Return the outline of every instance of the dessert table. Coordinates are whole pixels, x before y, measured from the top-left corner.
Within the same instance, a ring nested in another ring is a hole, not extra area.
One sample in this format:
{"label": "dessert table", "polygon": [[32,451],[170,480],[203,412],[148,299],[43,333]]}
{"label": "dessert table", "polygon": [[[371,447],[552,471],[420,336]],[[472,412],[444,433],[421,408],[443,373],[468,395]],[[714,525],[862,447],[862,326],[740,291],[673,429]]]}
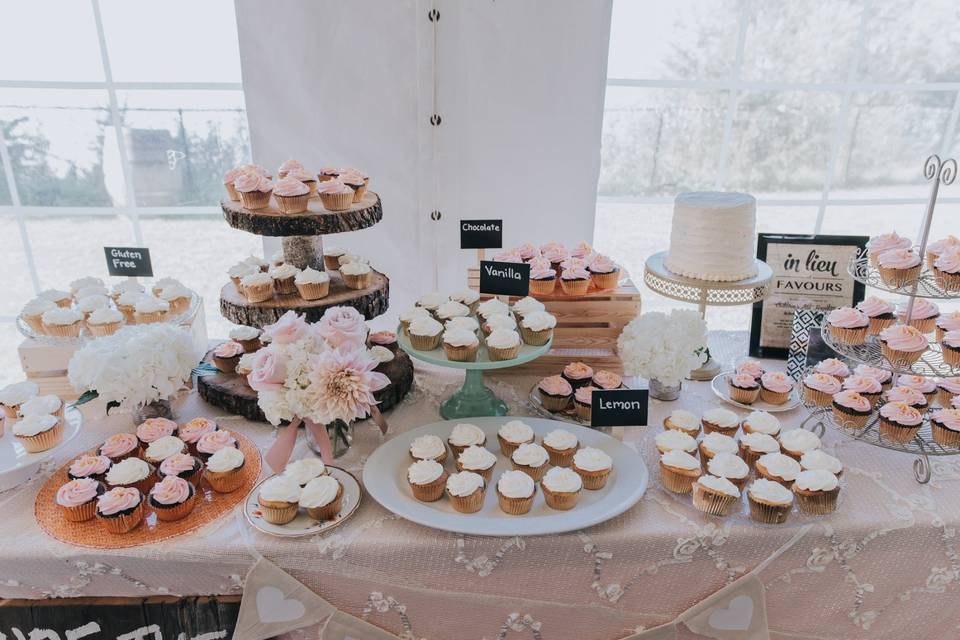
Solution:
{"label": "dessert table", "polygon": [[[776,527],[706,516],[662,490],[655,467],[647,493],[635,507],[610,521],[578,532],[538,537],[474,537],[428,529],[396,517],[367,496],[356,515],[323,537],[278,539],[250,529],[239,510],[195,533],[150,546],[108,551],[72,547],[45,536],[33,518],[33,502],[45,474],[0,495],[0,598],[21,598],[240,594],[247,569],[262,555],[344,611],[405,638],[511,638],[611,640],[660,625],[772,558],[757,574],[766,588],[767,615],[772,638],[888,638],[956,636],[958,620],[942,613],[956,610],[960,571],[956,532],[960,522],[960,459],[935,458],[929,485],[914,482],[911,456],[876,448],[828,431],[825,440],[845,466],[840,508],[830,516]],[[417,364],[415,389],[388,416],[391,434],[438,420],[438,404],[462,383],[462,372]],[[678,402],[651,402],[650,427],[624,427],[624,443],[648,449],[668,411],[682,407],[695,411],[719,405],[707,382],[686,382]],[[113,433],[131,428],[129,415],[103,416],[103,407],[92,402],[84,407],[84,431],[47,465],[48,471]],[[209,416],[266,448],[275,434],[270,426],[223,414],[192,393],[175,406],[179,417]],[[505,375],[488,380],[515,415],[532,415],[525,401],[535,378]],[[364,460],[382,440],[377,427],[363,423],[356,426],[354,446],[338,463],[359,477]],[[729,361],[746,352],[746,333],[711,333],[711,350],[719,361]],[[799,426],[806,414],[801,408],[779,415],[786,428]],[[301,438],[295,457],[308,452]]]}

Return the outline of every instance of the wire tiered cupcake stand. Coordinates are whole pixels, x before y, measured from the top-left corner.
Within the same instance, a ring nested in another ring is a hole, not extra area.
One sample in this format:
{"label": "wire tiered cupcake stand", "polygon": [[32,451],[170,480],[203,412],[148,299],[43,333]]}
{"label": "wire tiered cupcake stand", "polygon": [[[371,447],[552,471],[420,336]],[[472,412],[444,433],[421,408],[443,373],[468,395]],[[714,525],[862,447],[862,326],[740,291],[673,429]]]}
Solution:
{"label": "wire tiered cupcake stand", "polygon": [[[908,298],[905,318],[910,318],[917,298],[948,300],[960,298],[960,291],[951,291],[941,286],[925,263],[926,248],[934,209],[940,184],[950,185],[957,175],[957,162],[953,159],[942,160],[934,154],[924,163],[924,176],[933,182],[930,198],[923,224],[918,253],[924,261],[920,277],[914,282],[905,286],[897,287],[886,284],[880,276],[878,269],[870,263],[866,247],[859,251],[848,264],[848,272],[855,280],[873,288]],[[912,440],[904,443],[895,442],[881,436],[878,414],[874,413],[863,428],[854,428],[838,423],[834,418],[830,407],[819,407],[804,399],[804,405],[811,415],[804,422],[803,427],[821,431],[826,423],[854,439],[879,447],[916,455],[913,465],[916,480],[923,484],[929,482],[931,475],[930,456],[960,455],[960,448],[944,446],[933,440],[928,411],[920,430]],[[841,356],[851,361],[892,372],[894,387],[900,375],[914,375],[929,378],[960,376],[960,367],[954,367],[944,361],[941,345],[932,339],[922,358],[911,364],[890,361],[882,352],[880,341],[874,336],[869,336],[865,344],[853,346],[840,343],[833,338],[825,320],[821,332],[825,343]]]}

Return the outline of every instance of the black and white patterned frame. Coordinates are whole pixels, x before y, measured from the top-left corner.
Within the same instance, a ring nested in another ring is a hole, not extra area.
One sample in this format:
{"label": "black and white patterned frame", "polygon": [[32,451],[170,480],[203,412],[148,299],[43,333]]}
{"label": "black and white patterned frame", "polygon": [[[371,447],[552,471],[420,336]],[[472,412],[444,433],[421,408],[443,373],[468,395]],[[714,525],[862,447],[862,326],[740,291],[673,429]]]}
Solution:
{"label": "black and white patterned frame", "polygon": [[794,314],[788,351],[786,374],[795,380],[799,381],[803,371],[809,366],[826,358],[833,357],[837,355],[823,340],[820,333],[826,311],[815,309],[797,309]]}

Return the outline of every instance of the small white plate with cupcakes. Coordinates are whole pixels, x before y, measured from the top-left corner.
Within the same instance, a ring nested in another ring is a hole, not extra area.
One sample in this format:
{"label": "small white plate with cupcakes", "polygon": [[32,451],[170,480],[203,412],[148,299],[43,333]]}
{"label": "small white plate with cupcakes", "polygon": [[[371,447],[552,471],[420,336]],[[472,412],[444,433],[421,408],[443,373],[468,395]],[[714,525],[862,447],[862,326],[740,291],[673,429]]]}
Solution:
{"label": "small white plate with cupcakes", "polygon": [[636,452],[607,434],[575,424],[541,418],[504,416],[500,417],[476,417],[432,423],[401,433],[379,447],[369,457],[363,471],[363,485],[372,497],[390,511],[406,519],[431,528],[467,534],[490,536],[539,535],[578,530],[609,520],[631,508],[644,495],[648,482],[648,470]]}
{"label": "small white plate with cupcakes", "polygon": [[[278,479],[287,479],[281,474],[269,476],[255,486],[246,499],[244,505],[244,513],[251,526],[264,533],[278,537],[299,537],[323,534],[337,527],[353,515],[361,503],[363,491],[359,482],[351,473],[341,468],[327,465],[322,475],[335,479],[339,485],[341,491],[338,499],[340,503],[339,510],[332,514],[323,513],[324,508],[309,509],[301,505],[297,505],[295,517],[283,524],[276,524],[269,521],[260,502],[261,490],[267,484]],[[299,494],[304,496],[304,488],[295,479],[291,481]],[[311,513],[318,514],[320,518],[312,517]]]}
{"label": "small white plate with cupcakes", "polygon": [[0,432],[0,492],[16,486],[27,480],[37,470],[41,464],[55,455],[63,445],[74,439],[81,429],[82,417],[79,409],[67,406],[61,417],[56,417],[60,424],[53,428],[59,430],[59,438],[54,445],[41,451],[31,453],[14,431],[18,419],[0,417],[4,421],[3,428]]}
{"label": "small white plate with cupcakes", "polygon": [[[731,370],[720,373],[711,380],[711,387],[716,396],[728,403],[743,409],[765,411],[770,413],[791,411],[801,405],[799,383],[779,372],[768,372],[771,376],[770,384],[778,387],[776,391],[768,393],[762,379],[754,379],[748,374]],[[781,391],[789,385],[789,390]]]}
{"label": "small white plate with cupcakes", "polygon": [[566,366],[556,375],[543,378],[532,387],[529,398],[529,403],[536,413],[544,417],[552,418],[586,426],[591,426],[592,402],[592,390],[605,390],[626,389],[622,376],[613,372],[601,369],[595,369],[583,362],[573,361]]}

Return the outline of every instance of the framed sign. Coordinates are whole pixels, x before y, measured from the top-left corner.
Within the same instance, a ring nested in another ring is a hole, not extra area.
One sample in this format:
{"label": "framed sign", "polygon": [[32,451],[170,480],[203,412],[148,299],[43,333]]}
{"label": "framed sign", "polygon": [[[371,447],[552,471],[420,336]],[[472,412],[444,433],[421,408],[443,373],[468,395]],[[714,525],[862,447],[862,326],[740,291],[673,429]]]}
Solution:
{"label": "framed sign", "polygon": [[647,425],[648,413],[649,391],[645,389],[616,389],[612,390],[594,390],[591,395],[591,427],[642,426]]}
{"label": "framed sign", "polygon": [[461,249],[478,249],[501,248],[503,244],[502,239],[503,222],[498,219],[489,219],[485,220],[460,220],[460,239]]}
{"label": "framed sign", "polygon": [[104,247],[109,276],[142,277],[152,277],[153,273],[149,249],[137,247]]}
{"label": "framed sign", "polygon": [[788,358],[795,311],[799,309],[828,310],[836,307],[851,306],[863,300],[866,286],[854,280],[847,270],[848,262],[870,239],[866,236],[812,236],[788,234],[762,234],[758,235],[757,257],[767,263],[773,271],[768,297],[753,306],[749,352],[752,357],[784,359]]}
{"label": "framed sign", "polygon": [[480,261],[480,275],[479,292],[483,294],[516,296],[523,297],[528,295],[529,287],[530,265],[526,263],[522,263],[487,261]]}

